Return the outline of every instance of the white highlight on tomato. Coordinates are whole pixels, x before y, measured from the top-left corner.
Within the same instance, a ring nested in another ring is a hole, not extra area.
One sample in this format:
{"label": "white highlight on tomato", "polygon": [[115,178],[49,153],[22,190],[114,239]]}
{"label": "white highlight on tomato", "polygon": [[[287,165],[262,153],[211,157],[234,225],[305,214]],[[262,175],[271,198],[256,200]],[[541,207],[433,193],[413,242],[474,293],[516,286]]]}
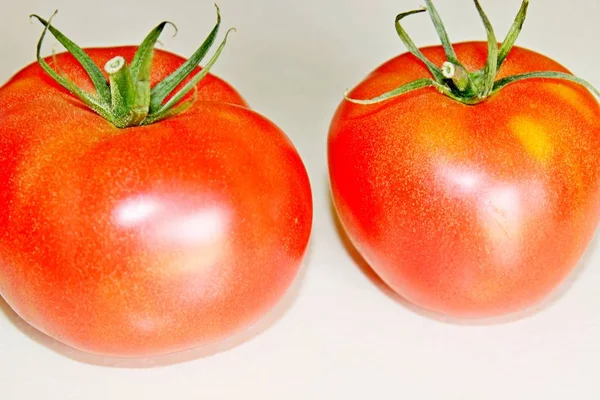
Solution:
{"label": "white highlight on tomato", "polygon": [[445,181],[447,186],[452,186],[464,193],[471,193],[481,185],[482,181],[481,175],[476,172],[465,169],[460,169],[453,166],[448,166],[440,169],[439,171]]}
{"label": "white highlight on tomato", "polygon": [[183,212],[180,216],[164,221],[157,226],[155,232],[156,236],[160,237],[162,241],[172,242],[184,245],[204,245],[218,241],[226,234],[229,223],[228,215],[220,207],[213,206],[190,212]]}
{"label": "white highlight on tomato", "polygon": [[[537,210],[542,212],[547,202],[547,194],[543,186],[534,180],[522,181],[515,177],[514,182],[508,183],[496,179],[482,172],[462,166],[453,165],[449,163],[440,163],[439,167],[436,172],[436,178],[445,189],[445,193],[457,199],[461,199],[472,204],[476,211],[478,220],[482,222],[483,231],[488,243],[488,249],[496,260],[505,266],[516,265],[523,253],[522,249],[523,237],[526,233],[527,225],[537,218]],[[527,215],[522,214],[526,207],[529,211]]]}
{"label": "white highlight on tomato", "polygon": [[126,199],[120,203],[118,205],[114,211],[113,217],[117,225],[124,227],[132,227],[137,226],[149,220],[162,210],[161,203],[155,199],[149,196],[138,196],[136,197]]}

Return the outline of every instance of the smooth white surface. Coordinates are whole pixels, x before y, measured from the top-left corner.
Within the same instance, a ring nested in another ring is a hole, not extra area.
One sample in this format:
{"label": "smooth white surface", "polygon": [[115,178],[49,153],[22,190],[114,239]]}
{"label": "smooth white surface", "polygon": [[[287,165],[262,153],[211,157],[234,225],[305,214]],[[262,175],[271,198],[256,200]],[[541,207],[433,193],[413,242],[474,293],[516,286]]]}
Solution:
{"label": "smooth white surface", "polygon": [[[369,399],[559,399],[596,400],[600,398],[600,295],[600,242],[597,237],[578,270],[548,305],[522,318],[472,325],[450,323],[427,317],[386,293],[345,249],[335,226],[328,193],[325,145],[329,121],[345,89],[352,86],[374,68],[405,49],[394,30],[393,19],[398,12],[422,6],[421,0],[302,0],[220,0],[224,27],[238,28],[212,72],[232,83],[255,109],[276,122],[295,143],[308,168],[314,192],[315,217],[311,246],[305,267],[294,288],[273,314],[249,333],[215,349],[197,351],[156,360],[116,361],[82,354],[41,335],[17,318],[0,299],[0,400],[51,399],[115,400],[120,399]],[[167,33],[162,38],[164,48],[188,57],[213,26],[215,15],[212,1],[105,0],[101,1],[61,0],[0,0],[0,83],[5,82],[16,70],[33,61],[41,25],[27,21],[33,11],[47,17],[57,7],[56,26],[82,46],[138,44],[149,30],[165,18],[176,23],[180,32],[174,39]],[[600,48],[598,44],[600,7],[598,0],[533,0],[518,46],[533,48],[559,61],[600,88]],[[453,41],[484,39],[484,32],[471,0],[440,0],[436,2]],[[505,34],[520,4],[519,0],[481,0],[500,38]],[[438,43],[427,15],[407,19],[406,26],[419,46]],[[49,54],[56,41],[50,38],[44,54]]]}

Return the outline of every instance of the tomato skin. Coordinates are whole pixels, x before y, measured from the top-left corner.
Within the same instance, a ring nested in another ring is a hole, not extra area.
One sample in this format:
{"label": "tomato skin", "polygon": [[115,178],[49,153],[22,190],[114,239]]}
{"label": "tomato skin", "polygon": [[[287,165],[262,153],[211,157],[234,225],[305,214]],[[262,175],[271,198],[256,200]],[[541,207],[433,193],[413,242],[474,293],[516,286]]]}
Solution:
{"label": "tomato skin", "polygon": [[[328,140],[328,159],[332,197],[341,222],[357,249],[380,277],[394,290],[408,300],[426,309],[454,317],[479,318],[512,313],[535,305],[552,292],[577,264],[589,243],[600,220],[600,109],[595,98],[583,87],[564,81],[536,79],[513,84],[476,106],[463,105],[431,89],[422,89],[379,104],[365,106],[343,101],[332,120]],[[431,75],[411,54],[403,54],[383,64],[352,90],[349,96],[360,99],[375,97],[405,83]],[[550,58],[515,46],[497,77],[539,70],[568,71]],[[459,58],[470,71],[485,65],[486,43],[466,42],[454,46]],[[438,66],[445,61],[443,48],[436,46],[423,49],[424,54]]]}
{"label": "tomato skin", "polygon": [[[305,167],[291,142],[277,126],[252,110],[229,84],[210,74],[198,84],[198,99],[186,113],[146,126],[120,130],[86,108],[49,78],[36,63],[17,74],[0,91],[0,209],[0,294],[23,319],[47,334],[78,349],[104,355],[124,357],[149,356],[183,350],[221,340],[249,326],[271,309],[294,281],[307,249],[312,223],[311,189]],[[180,66],[182,59],[166,52],[157,52],[152,77],[153,84]],[[130,60],[136,48],[85,49],[99,66],[118,54]],[[92,90],[84,75],[69,55],[58,55],[58,66],[77,83]]]}

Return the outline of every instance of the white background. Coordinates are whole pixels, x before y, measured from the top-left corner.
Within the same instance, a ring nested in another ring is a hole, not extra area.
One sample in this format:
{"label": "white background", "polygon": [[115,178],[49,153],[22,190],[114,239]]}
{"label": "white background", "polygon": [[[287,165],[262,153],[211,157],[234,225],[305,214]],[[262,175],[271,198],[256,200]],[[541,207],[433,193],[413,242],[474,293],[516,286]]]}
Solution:
{"label": "white background", "polygon": [[[257,328],[215,348],[194,351],[153,360],[117,361],[76,352],[40,334],[18,319],[0,299],[0,400],[43,399],[117,400],[122,399],[389,399],[600,399],[600,241],[596,238],[578,270],[548,303],[525,315],[475,325],[429,318],[388,293],[365,267],[345,249],[332,216],[328,191],[325,144],[329,121],[345,89],[358,83],[369,71],[405,49],[393,28],[396,13],[421,6],[421,0],[299,0],[220,0],[224,27],[238,28],[212,72],[232,83],[255,109],[276,122],[291,137],[307,165],[314,193],[315,216],[311,246],[304,270],[284,301]],[[4,82],[20,68],[33,61],[41,25],[27,21],[30,12],[48,16],[56,7],[60,11],[53,23],[81,46],[137,45],[155,24],[166,19],[176,22],[180,32],[174,39],[167,32],[162,38],[164,48],[188,57],[214,25],[215,9],[209,0],[115,0],[93,1],[71,0],[0,0],[0,82]],[[533,0],[519,45],[532,48],[558,60],[574,72],[600,88],[599,0]],[[471,0],[438,0],[436,4],[454,41],[486,38]],[[481,0],[501,40],[519,7],[519,0]],[[409,18],[406,25],[419,46],[438,43],[427,15]],[[50,38],[44,52],[49,55],[55,40]]]}

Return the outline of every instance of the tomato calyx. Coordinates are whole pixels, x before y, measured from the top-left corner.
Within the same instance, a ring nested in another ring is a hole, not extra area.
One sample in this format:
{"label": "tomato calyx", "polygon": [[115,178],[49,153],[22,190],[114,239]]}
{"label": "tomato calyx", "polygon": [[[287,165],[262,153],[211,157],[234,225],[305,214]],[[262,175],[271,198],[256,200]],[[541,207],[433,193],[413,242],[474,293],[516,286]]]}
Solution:
{"label": "tomato calyx", "polygon": [[[217,15],[216,24],[203,43],[190,58],[166,78],[153,87],[149,83],[155,44],[166,26],[171,24],[177,33],[177,27],[169,21],[163,21],[149,33],[138,48],[129,66],[121,56],[113,58],[105,64],[104,69],[109,77],[108,81],[100,69],[82,49],[58,30],[52,26],[51,22],[57,11],[47,21],[36,14],[30,15],[45,26],[37,45],[37,60],[41,67],[58,83],[78,98],[91,109],[118,128],[124,128],[151,124],[183,112],[191,106],[196,99],[197,83],[206,76],[219,57],[226,44],[228,36],[235,28],[229,29],[214,54],[200,72],[195,75],[179,90],[175,92],[176,88],[189,76],[205,57],[215,41],[221,24],[220,10],[215,3]],[[41,56],[41,48],[48,30],[82,66],[93,83],[96,93],[90,93],[80,88],[68,78],[55,71]],[[190,99],[180,102],[192,89],[195,95]]]}
{"label": "tomato calyx", "polygon": [[[458,59],[441,18],[431,0],[425,0],[426,7],[401,13],[396,16],[395,27],[400,38],[411,53],[425,65],[431,74],[433,78],[422,78],[396,88],[372,99],[359,99],[351,98],[348,91],[344,94],[345,99],[353,103],[366,105],[379,103],[422,88],[433,87],[442,94],[466,105],[475,105],[484,101],[508,85],[522,80],[538,78],[567,80],[582,85],[599,97],[600,93],[595,87],[585,80],[567,73],[551,71],[537,71],[509,76],[496,80],[497,73],[513,47],[522,29],[526,16],[530,0],[523,0],[518,13],[505,39],[499,47],[493,27],[478,0],[473,0],[485,28],[487,36],[488,52],[486,64],[482,69],[475,71],[468,71]],[[428,59],[424,55],[401,25],[402,18],[423,12],[428,12],[445,52],[447,61],[440,68]]]}

